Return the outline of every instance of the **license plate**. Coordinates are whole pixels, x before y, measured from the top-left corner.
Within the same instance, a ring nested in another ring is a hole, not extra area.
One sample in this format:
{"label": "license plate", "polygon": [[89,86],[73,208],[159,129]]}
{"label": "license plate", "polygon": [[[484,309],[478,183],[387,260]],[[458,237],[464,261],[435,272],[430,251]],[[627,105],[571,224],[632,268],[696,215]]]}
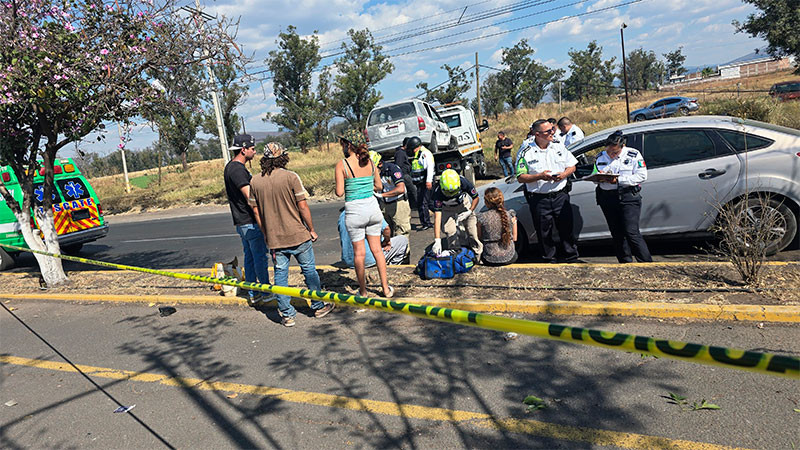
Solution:
{"label": "license plate", "polygon": [[76,210],[72,211],[71,216],[72,216],[72,220],[75,221],[85,220],[90,218],[90,214],[88,209],[78,209],[80,210]]}
{"label": "license plate", "polygon": [[399,133],[399,126],[395,125],[396,126],[388,127],[385,129],[386,133],[386,135],[394,135]]}

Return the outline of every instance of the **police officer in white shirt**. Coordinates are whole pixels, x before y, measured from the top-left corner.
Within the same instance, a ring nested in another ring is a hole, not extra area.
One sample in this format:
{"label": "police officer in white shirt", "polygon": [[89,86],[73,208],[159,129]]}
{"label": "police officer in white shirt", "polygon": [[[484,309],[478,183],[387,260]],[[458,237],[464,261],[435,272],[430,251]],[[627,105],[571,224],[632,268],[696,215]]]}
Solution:
{"label": "police officer in white shirt", "polygon": [[639,229],[641,205],[640,186],[647,178],[647,170],[643,157],[638,150],[625,146],[625,137],[621,131],[616,131],[606,140],[606,149],[598,156],[595,166],[595,173],[618,174],[615,178],[609,177],[607,182],[597,182],[596,199],[604,214],[612,236],[615,253],[620,263],[632,262],[632,254],[640,262],[652,262],[652,257]]}
{"label": "police officer in white shirt", "polygon": [[[533,145],[526,148],[517,162],[517,180],[525,185],[525,196],[529,205],[535,229],[542,247],[542,257],[547,262],[578,262],[578,254],[573,227],[573,213],[568,192],[572,184],[566,179],[575,171],[577,160],[562,144],[553,142],[554,128],[546,119],[536,120],[532,126],[534,133]],[[554,229],[558,229],[559,241],[555,242]]]}
{"label": "police officer in white shirt", "polygon": [[565,147],[569,147],[573,143],[583,140],[585,136],[583,131],[576,125],[572,123],[568,117],[562,117],[558,122],[558,127],[560,131],[561,140]]}

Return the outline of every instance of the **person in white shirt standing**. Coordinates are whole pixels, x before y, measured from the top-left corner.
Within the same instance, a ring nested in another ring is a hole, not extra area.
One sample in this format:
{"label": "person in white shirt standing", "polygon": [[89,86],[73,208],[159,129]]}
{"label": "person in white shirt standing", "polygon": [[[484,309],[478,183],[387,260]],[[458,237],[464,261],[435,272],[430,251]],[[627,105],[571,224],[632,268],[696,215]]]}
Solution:
{"label": "person in white shirt standing", "polygon": [[406,146],[407,151],[413,156],[411,160],[411,177],[413,182],[417,188],[417,202],[421,229],[425,230],[433,228],[430,218],[430,213],[431,199],[433,187],[433,180],[435,172],[435,163],[433,154],[426,148],[422,146],[422,141],[415,136],[410,138]]}
{"label": "person in white shirt standing", "polygon": [[574,143],[584,139],[585,136],[583,131],[576,125],[572,123],[568,117],[562,117],[558,122],[558,127],[560,131],[561,138],[561,142],[567,147]]}
{"label": "person in white shirt standing", "polygon": [[632,255],[640,262],[652,262],[652,257],[639,229],[641,205],[641,183],[647,180],[647,171],[645,162],[640,152],[633,148],[625,146],[626,139],[621,131],[616,131],[606,140],[606,149],[597,157],[594,171],[601,174],[616,174],[618,177],[608,177],[607,182],[597,182],[596,199],[604,214],[611,233],[616,256],[620,263],[632,262]]}
{"label": "person in white shirt standing", "polygon": [[[517,163],[517,178],[520,183],[525,183],[525,196],[529,205],[535,229],[542,248],[542,258],[547,262],[579,262],[575,235],[573,228],[573,213],[568,192],[572,185],[567,179],[576,169],[577,160],[562,144],[553,142],[555,129],[547,120],[541,119],[533,123],[534,141],[521,155]],[[559,241],[555,241],[554,230],[558,229]]]}

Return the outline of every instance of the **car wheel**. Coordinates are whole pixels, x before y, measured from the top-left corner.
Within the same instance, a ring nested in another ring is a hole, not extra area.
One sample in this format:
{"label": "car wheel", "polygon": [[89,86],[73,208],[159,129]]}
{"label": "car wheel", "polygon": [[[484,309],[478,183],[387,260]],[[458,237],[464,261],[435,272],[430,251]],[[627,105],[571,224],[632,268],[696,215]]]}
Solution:
{"label": "car wheel", "polygon": [[81,250],[83,246],[82,242],[81,244],[75,244],[67,245],[61,248],[62,252],[65,254],[69,255],[74,256],[78,255]]}
{"label": "car wheel", "polygon": [[13,257],[6,252],[1,246],[0,249],[0,272],[11,268],[14,266],[14,261]]}
{"label": "car wheel", "polygon": [[689,109],[686,107],[680,107],[678,110],[679,114],[683,116],[687,116],[689,113]]}
{"label": "car wheel", "polygon": [[458,141],[456,137],[455,136],[451,136],[450,139],[448,146],[448,150],[454,150],[458,148]]}
{"label": "car wheel", "polygon": [[748,227],[753,226],[758,227],[765,217],[775,217],[776,222],[771,228],[767,237],[768,241],[765,250],[766,256],[770,256],[774,255],[788,247],[794,239],[797,232],[797,217],[785,202],[771,197],[765,204],[760,198],[751,198],[747,200],[747,207],[742,210],[742,220]]}
{"label": "car wheel", "polygon": [[643,121],[647,118],[642,114],[639,114],[634,117],[634,121],[639,122],[639,121]]}
{"label": "car wheel", "polygon": [[431,136],[431,141],[428,148],[432,153],[436,153],[438,150],[438,144],[437,142],[435,133],[434,132]]}

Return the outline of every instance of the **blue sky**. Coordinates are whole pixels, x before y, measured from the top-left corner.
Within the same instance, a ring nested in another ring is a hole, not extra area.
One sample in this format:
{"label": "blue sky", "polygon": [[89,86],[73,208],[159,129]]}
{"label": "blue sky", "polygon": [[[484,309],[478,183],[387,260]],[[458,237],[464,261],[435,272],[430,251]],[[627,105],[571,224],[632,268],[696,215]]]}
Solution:
{"label": "blue sky", "polygon": [[[370,28],[378,41],[407,36],[411,29],[415,37],[385,44],[384,51],[391,55],[437,46],[442,48],[392,57],[395,71],[378,86],[387,102],[418,95],[416,84],[423,81],[432,86],[445,81],[447,75],[439,67],[445,63],[466,68],[474,64],[474,54],[478,51],[481,64],[498,67],[502,48],[512,46],[524,37],[536,51],[534,58],[549,67],[567,69],[569,49],[583,49],[594,39],[603,47],[604,57],[621,59],[619,32],[621,23],[626,23],[625,44],[627,52],[640,47],[660,55],[682,46],[688,67],[720,64],[751,52],[764,42],[734,31],[732,19],[744,20],[755,9],[739,0],[645,0],[625,6],[617,6],[631,0],[541,0],[535,1],[509,0],[415,0],[393,1],[333,0],[219,0],[206,3],[205,12],[240,18],[238,40],[246,53],[255,55],[251,71],[263,70],[263,59],[275,45],[277,33],[293,24],[303,36],[318,31],[323,54],[337,50],[349,28]],[[267,112],[276,112],[271,81],[250,83],[247,99],[237,112],[245,118],[247,131],[275,131],[276,125],[261,121]],[[142,124],[135,128],[127,148],[134,150],[148,147],[155,139],[157,134]],[[116,149],[117,132],[109,132],[104,142],[97,143],[91,135],[80,148],[96,153],[107,154]],[[462,22],[473,22],[442,29],[458,20],[463,11]],[[473,38],[479,39],[454,45],[447,44]],[[73,154],[71,147],[64,150],[64,157]],[[476,20],[490,14],[499,14],[483,20]],[[490,71],[481,69],[481,79]],[[322,64],[329,64],[334,59],[326,58]],[[516,7],[516,11],[498,10]]]}

